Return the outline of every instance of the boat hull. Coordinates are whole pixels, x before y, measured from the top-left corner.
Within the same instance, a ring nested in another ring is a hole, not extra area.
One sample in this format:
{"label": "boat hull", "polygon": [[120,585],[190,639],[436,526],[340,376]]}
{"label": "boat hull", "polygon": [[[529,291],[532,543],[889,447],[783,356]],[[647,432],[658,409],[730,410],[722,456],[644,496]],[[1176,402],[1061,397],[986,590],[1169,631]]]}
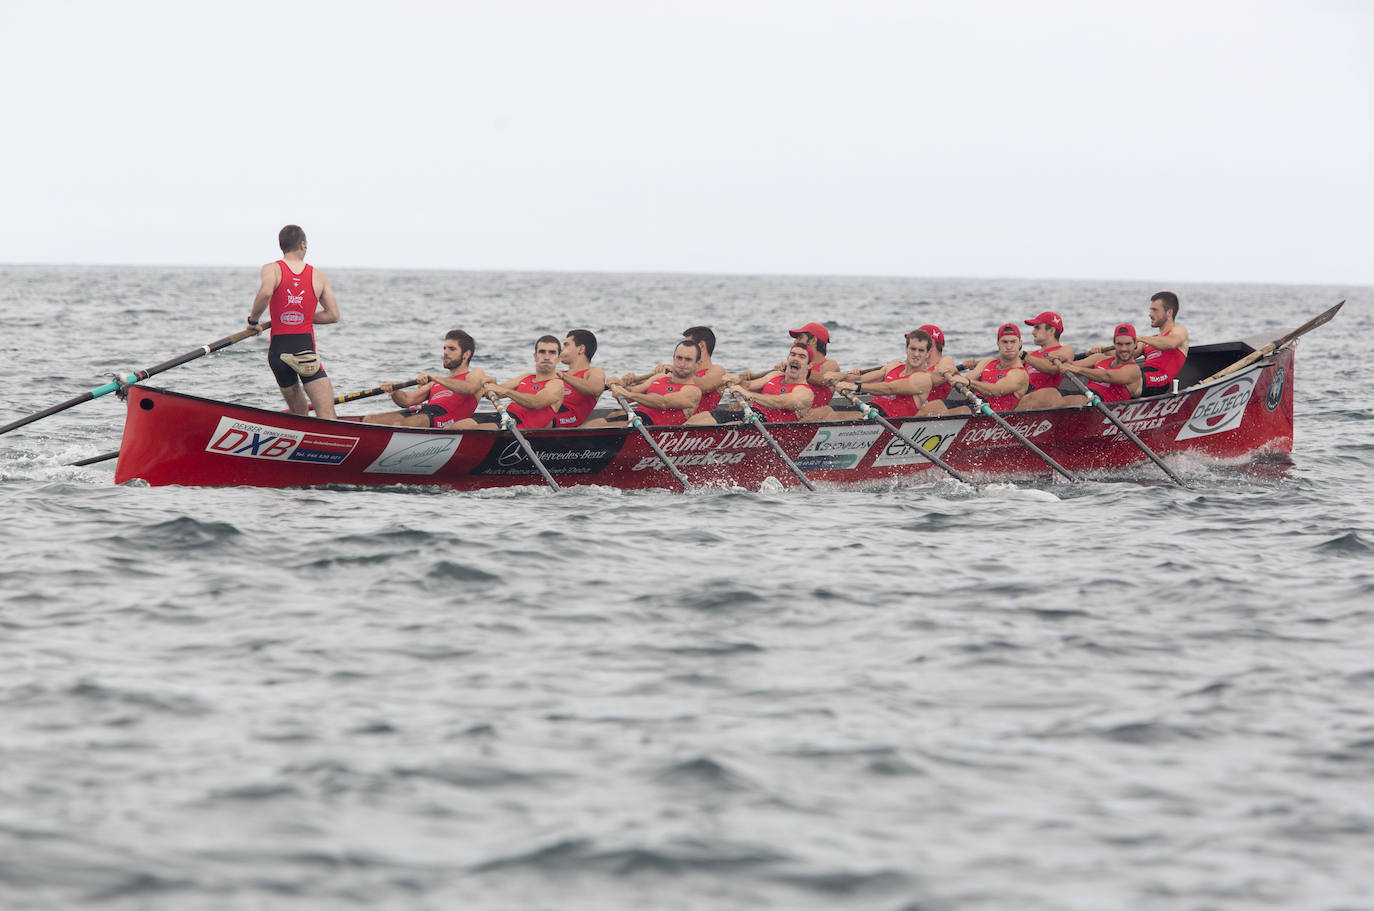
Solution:
{"label": "boat hull", "polygon": [[[126,422],[114,481],[140,480],[155,485],[289,487],[331,485],[435,485],[461,490],[545,483],[511,433],[495,430],[420,430],[292,415],[137,385],[128,389]],[[1190,452],[1232,461],[1265,452],[1291,452],[1293,440],[1293,348],[1289,346],[1222,380],[1170,395],[1118,403],[1111,409],[1145,444],[1161,455]],[[876,423],[858,421],[767,425],[784,452],[813,480],[851,485],[906,477],[930,481],[945,473]],[[681,487],[639,433],[624,429],[526,431],[526,438],[560,485],[601,485],[627,489]],[[652,435],[693,486],[738,486],[755,489],[771,477],[787,486],[800,483],[757,430],[742,424],[707,427],[651,428]],[[1008,422],[1071,472],[1111,472],[1139,467],[1147,457],[1096,409],[1085,407],[1004,414]],[[991,419],[982,415],[904,420],[897,426],[956,470],[984,477],[1037,477],[1051,473],[1045,463]]]}

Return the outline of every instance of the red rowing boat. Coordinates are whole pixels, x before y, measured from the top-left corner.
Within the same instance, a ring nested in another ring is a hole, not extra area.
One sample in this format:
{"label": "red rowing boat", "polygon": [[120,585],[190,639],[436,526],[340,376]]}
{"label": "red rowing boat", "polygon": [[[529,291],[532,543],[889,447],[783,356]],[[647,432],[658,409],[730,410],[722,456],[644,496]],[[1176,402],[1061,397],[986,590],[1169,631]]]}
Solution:
{"label": "red rowing boat", "polygon": [[[127,417],[114,481],[203,486],[435,485],[461,490],[544,483],[541,474],[511,433],[499,430],[458,431],[411,429],[292,415],[135,384],[127,389]],[[1219,459],[1239,460],[1292,451],[1294,346],[1290,343],[1227,376],[1170,394],[1109,405],[1123,424],[1159,455],[1192,452]],[[931,481],[945,473],[887,429],[858,418],[852,421],[766,425],[781,448],[812,481],[852,484],[906,478]],[[628,489],[681,487],[670,470],[635,429],[525,431],[524,436],[560,485],[599,485]],[[737,486],[756,489],[770,476],[787,486],[800,482],[757,430],[747,424],[704,427],[654,427],[648,431],[692,486]],[[1098,410],[1082,407],[1003,414],[1008,423],[1065,468],[1078,472],[1146,471],[1146,455]],[[901,420],[897,427],[952,468],[984,477],[1043,477],[1051,471],[1043,460],[988,416],[972,416]],[[1182,377],[1192,383],[1257,351],[1245,342],[1194,347]]]}

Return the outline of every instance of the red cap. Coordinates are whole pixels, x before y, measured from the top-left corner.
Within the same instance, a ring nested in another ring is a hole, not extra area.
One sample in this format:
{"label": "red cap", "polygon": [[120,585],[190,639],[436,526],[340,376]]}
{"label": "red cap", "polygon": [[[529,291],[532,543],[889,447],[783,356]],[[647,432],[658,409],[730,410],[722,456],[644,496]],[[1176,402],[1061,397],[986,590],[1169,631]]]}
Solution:
{"label": "red cap", "polygon": [[1132,324],[1119,324],[1114,331],[1113,338],[1124,335],[1134,338],[1138,337],[1135,329]]}
{"label": "red cap", "polygon": [[1037,315],[1024,321],[1026,325],[1033,327],[1042,324],[1047,324],[1059,332],[1063,333],[1063,323],[1062,319],[1058,314],[1051,311],[1045,311]]}
{"label": "red cap", "polygon": [[926,332],[932,339],[938,348],[943,349],[945,343],[945,339],[943,333],[939,327],[929,324],[917,327],[921,330]]}
{"label": "red cap", "polygon": [[996,337],[999,339],[1006,335],[1013,335],[1019,339],[1023,336],[1020,329],[1015,323],[1005,323],[998,329]]}
{"label": "red cap", "polygon": [[823,342],[828,345],[829,341],[829,332],[827,328],[821,324],[815,322],[811,322],[804,325],[798,329],[789,331],[790,336],[795,337],[803,333],[809,334],[818,338]]}

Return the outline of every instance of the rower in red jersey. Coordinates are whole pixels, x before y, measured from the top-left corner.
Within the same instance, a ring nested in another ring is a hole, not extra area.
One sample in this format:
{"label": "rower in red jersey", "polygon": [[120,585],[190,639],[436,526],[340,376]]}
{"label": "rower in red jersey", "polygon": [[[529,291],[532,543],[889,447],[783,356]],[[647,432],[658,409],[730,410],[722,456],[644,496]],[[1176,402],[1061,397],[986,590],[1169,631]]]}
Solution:
{"label": "rower in red jersey", "polygon": [[[952,374],[949,379],[957,387],[964,387],[982,398],[994,412],[1014,410],[1020,398],[1028,388],[1028,376],[1021,360],[1022,342],[1020,327],[1013,323],[1007,323],[998,328],[997,334],[998,356],[982,358],[974,368],[975,378]],[[971,412],[971,407],[966,405],[946,409],[948,413],[961,414]]]}
{"label": "rower in red jersey", "polygon": [[1061,378],[1060,362],[1074,360],[1074,348],[1059,342],[1065,327],[1059,314],[1051,311],[1045,311],[1025,321],[1026,325],[1031,326],[1033,340],[1038,347],[1036,351],[1023,355],[1029,382],[1029,391],[1022,397],[1015,410],[1027,410],[1059,407],[1063,401],[1058,388]]}
{"label": "rower in red jersey", "polygon": [[[1134,358],[1143,358],[1141,396],[1160,395],[1171,391],[1172,385],[1187,359],[1189,347],[1188,330],[1175,322],[1180,307],[1177,295],[1169,290],[1154,293],[1149,303],[1148,316],[1152,327],[1158,331],[1155,335],[1137,337]],[[1114,346],[1099,345],[1092,348],[1091,353],[1112,353]]]}
{"label": "rower in red jersey", "polygon": [[565,385],[564,398],[557,411],[556,424],[560,429],[580,426],[585,423],[607,385],[603,368],[591,366],[591,360],[597,350],[597,341],[594,333],[586,329],[573,329],[568,332],[561,349],[560,362],[569,368],[565,371],[560,371],[559,375]]}
{"label": "rower in red jersey", "polygon": [[[484,397],[491,394],[512,400],[507,409],[520,429],[539,429],[553,426],[557,409],[563,399],[565,387],[557,372],[560,344],[557,338],[551,335],[544,335],[536,340],[534,352],[534,371],[503,383],[498,383],[489,378],[484,385],[481,393]],[[499,413],[480,413],[450,426],[459,429],[469,429],[499,423]]]}
{"label": "rower in red jersey", "polygon": [[[843,374],[837,362],[828,357],[827,350],[830,339],[829,330],[822,323],[810,322],[795,330],[789,330],[794,345],[802,345],[808,351],[807,381],[813,388],[813,404],[800,419],[805,420],[832,420],[839,416],[829,406],[834,394],[830,384],[832,375]],[[743,371],[735,377],[741,382],[750,382],[760,378],[749,371]],[[783,371],[785,363],[780,363],[763,376],[769,376]]]}
{"label": "rower in red jersey", "polygon": [[927,357],[926,371],[931,375],[932,387],[926,398],[926,403],[918,411],[918,415],[935,414],[943,413],[946,409],[944,399],[953,391],[948,377],[957,371],[957,365],[952,357],[944,353],[945,337],[941,329],[933,324],[928,324],[917,327],[928,334],[933,342]]}
{"label": "rower in red jersey", "polygon": [[[726,377],[729,391],[738,398],[748,402],[765,422],[796,422],[811,411],[814,403],[814,391],[808,380],[809,348],[798,343],[789,350],[781,371],[771,371],[760,377],[740,382],[737,376]],[[710,412],[699,412],[687,420],[688,425],[707,425],[739,422],[743,419],[742,410],[718,408]]]}
{"label": "rower in red jersey", "polygon": [[928,353],[934,341],[926,331],[918,329],[906,334],[905,359],[891,361],[881,367],[866,373],[851,371],[832,380],[835,390],[872,394],[871,405],[889,419],[913,417],[925,402],[932,385],[932,376],[927,369]]}
{"label": "rower in red jersey", "polygon": [[[646,425],[675,426],[683,424],[696,410],[702,396],[701,390],[694,380],[698,364],[698,347],[685,338],[675,346],[672,366],[666,374],[651,374],[650,378],[628,387],[614,378],[608,387],[612,394],[638,406],[635,410]],[[622,410],[587,422],[584,426],[588,428],[626,426],[630,415]]]}
{"label": "rower in red jersey", "polygon": [[421,427],[444,428],[473,415],[478,404],[478,395],[488,378],[480,368],[470,368],[470,361],[475,351],[475,341],[466,331],[454,329],[444,336],[442,359],[443,367],[449,372],[447,376],[423,372],[416,377],[417,386],[412,389],[396,389],[392,382],[381,382],[380,386],[403,411],[365,415],[361,420],[366,423]]}
{"label": "rower in red jersey", "polygon": [[712,358],[716,342],[714,332],[707,326],[693,326],[683,331],[683,338],[697,346],[698,352],[698,367],[694,375],[694,382],[702,391],[702,397],[696,409],[697,413],[711,411],[718,407],[725,384],[726,371],[722,366],[714,364]]}
{"label": "rower in red jersey", "polygon": [[[1106,403],[1121,401],[1140,395],[1142,386],[1142,371],[1135,361],[1138,340],[1134,325],[1123,323],[1114,329],[1113,354],[1095,354],[1080,362],[1067,362],[1062,367],[1063,373],[1077,375],[1087,381],[1088,388],[1099,395]],[[1076,406],[1086,404],[1088,400],[1085,395],[1072,395],[1061,398],[1063,406]]]}

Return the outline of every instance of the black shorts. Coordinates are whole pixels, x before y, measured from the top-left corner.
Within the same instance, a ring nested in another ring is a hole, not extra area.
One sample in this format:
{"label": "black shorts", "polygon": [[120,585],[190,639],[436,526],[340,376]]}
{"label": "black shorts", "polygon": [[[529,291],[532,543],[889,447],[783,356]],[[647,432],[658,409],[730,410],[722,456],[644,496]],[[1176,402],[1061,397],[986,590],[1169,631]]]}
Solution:
{"label": "black shorts", "polygon": [[268,356],[269,365],[280,388],[289,388],[299,382],[307,383],[326,378],[327,375],[322,363],[318,372],[309,378],[301,377],[292,367],[280,360],[280,355],[285,354],[300,355],[310,353],[315,353],[313,335],[300,333],[279,335],[274,332],[271,337]]}
{"label": "black shorts", "polygon": [[418,414],[423,414],[429,417],[429,427],[434,428],[437,421],[449,413],[443,406],[436,404],[425,404],[412,409],[404,409],[400,413],[405,415]]}
{"label": "black shorts", "polygon": [[1163,371],[1155,367],[1141,367],[1142,387],[1140,395],[1145,396],[1165,394],[1171,391],[1173,378]]}
{"label": "black shorts", "polygon": [[714,409],[709,412],[714,421],[718,424],[735,422],[739,422],[743,420],[743,408],[732,408],[720,407]]}

